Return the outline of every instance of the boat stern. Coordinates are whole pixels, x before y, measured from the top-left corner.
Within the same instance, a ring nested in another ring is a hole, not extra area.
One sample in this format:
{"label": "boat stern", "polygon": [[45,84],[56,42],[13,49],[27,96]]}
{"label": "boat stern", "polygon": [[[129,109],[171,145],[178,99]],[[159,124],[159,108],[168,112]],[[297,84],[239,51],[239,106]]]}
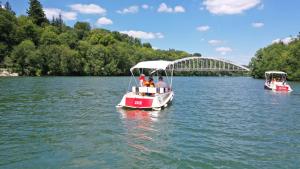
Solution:
{"label": "boat stern", "polygon": [[149,109],[153,108],[153,103],[155,103],[154,98],[154,97],[143,96],[139,96],[132,93],[128,93],[124,95],[121,101],[117,106],[118,107],[126,107],[130,108],[145,109]]}
{"label": "boat stern", "polygon": [[284,92],[288,92],[292,91],[291,87],[288,85],[276,85],[275,90],[275,91]]}

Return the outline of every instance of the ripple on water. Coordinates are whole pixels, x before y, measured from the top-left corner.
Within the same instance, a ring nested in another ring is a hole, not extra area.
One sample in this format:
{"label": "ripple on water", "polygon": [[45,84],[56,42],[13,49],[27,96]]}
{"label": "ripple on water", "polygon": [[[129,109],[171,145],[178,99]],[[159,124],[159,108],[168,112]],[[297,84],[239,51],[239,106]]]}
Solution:
{"label": "ripple on water", "polygon": [[300,83],[291,83],[294,90],[291,94],[276,93],[269,91],[263,90],[263,81],[249,78],[233,77],[175,77],[174,82],[175,97],[171,106],[161,111],[116,110],[115,106],[121,99],[127,86],[128,77],[69,77],[25,78],[0,78],[0,168],[42,168],[46,166],[50,168],[268,168],[272,169],[281,168],[298,168],[300,164]]}

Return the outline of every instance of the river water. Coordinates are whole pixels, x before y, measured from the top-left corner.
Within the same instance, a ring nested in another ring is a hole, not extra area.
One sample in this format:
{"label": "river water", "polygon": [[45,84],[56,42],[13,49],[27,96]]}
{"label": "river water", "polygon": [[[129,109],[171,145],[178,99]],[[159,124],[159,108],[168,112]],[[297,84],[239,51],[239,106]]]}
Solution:
{"label": "river water", "polygon": [[272,169],[295,168],[300,168],[300,83],[290,83],[294,90],[291,94],[277,93],[263,89],[264,80],[257,80],[247,77],[174,77],[174,84],[175,97],[172,104],[167,108],[159,112],[153,111],[119,110],[115,108],[126,90],[129,81],[129,77],[18,77],[16,78],[0,78],[0,168],[146,168],[268,168]]}

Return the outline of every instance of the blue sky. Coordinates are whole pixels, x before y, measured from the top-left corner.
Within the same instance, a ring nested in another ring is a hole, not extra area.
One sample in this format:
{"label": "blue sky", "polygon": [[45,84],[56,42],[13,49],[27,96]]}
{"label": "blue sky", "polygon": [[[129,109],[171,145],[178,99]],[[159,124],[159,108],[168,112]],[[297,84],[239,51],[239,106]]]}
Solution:
{"label": "blue sky", "polygon": [[[300,30],[300,10],[299,12],[300,1],[296,0],[188,0],[40,0],[48,17],[57,16],[61,12],[67,25],[73,26],[76,21],[87,21],[95,28],[103,28],[116,31],[120,31],[129,35],[141,38],[143,42],[150,42],[154,48],[167,49],[171,48],[186,51],[192,53],[198,52],[205,56],[228,59],[241,64],[247,64],[258,49],[264,47],[273,42],[280,40],[288,42],[291,36],[296,36]],[[15,12],[19,15],[25,14],[28,7],[28,0],[9,0]]]}

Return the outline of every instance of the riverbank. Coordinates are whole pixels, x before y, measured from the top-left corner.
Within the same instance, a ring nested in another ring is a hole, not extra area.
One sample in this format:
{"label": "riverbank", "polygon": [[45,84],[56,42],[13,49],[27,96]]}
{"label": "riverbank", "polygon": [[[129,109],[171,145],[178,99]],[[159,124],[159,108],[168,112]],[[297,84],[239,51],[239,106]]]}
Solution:
{"label": "riverbank", "polygon": [[12,77],[19,76],[19,74],[17,73],[13,73],[8,70],[9,69],[2,69],[4,68],[0,69],[0,77],[9,77],[14,76]]}

